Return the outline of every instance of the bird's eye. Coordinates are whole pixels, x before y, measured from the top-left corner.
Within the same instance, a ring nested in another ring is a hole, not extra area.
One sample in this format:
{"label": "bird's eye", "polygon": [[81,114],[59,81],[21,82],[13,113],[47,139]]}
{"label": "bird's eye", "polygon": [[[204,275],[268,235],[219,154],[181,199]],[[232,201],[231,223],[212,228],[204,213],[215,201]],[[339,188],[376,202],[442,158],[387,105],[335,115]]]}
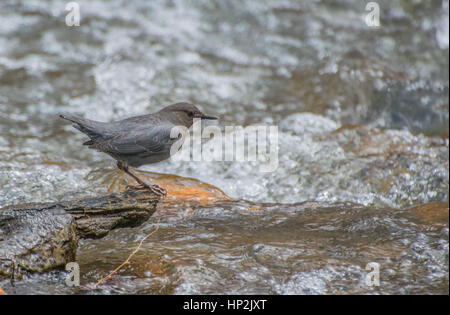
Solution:
{"label": "bird's eye", "polygon": [[188,112],[188,116],[190,117],[194,117],[194,112]]}

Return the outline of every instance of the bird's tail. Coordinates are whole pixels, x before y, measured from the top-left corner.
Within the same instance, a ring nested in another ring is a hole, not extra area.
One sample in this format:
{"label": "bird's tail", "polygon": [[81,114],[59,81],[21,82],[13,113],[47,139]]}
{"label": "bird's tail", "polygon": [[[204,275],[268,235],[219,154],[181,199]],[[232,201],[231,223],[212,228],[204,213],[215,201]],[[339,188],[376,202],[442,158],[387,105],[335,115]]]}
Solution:
{"label": "bird's tail", "polygon": [[[74,123],[74,127],[87,135],[92,139],[97,139],[97,138],[106,136],[105,123],[95,121],[83,118],[73,115],[59,115],[60,118],[67,120]],[[91,143],[86,143],[89,144]]]}

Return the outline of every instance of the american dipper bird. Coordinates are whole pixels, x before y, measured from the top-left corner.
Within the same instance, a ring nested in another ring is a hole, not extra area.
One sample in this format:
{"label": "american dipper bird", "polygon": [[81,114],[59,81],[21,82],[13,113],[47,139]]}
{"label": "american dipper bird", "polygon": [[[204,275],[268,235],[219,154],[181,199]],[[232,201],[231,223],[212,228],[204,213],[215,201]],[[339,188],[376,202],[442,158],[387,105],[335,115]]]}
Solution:
{"label": "american dipper bird", "polygon": [[82,144],[87,145],[91,148],[108,154],[117,160],[117,167],[125,172],[133,178],[140,184],[140,188],[147,189],[161,196],[166,195],[166,190],[156,185],[149,185],[143,181],[129,170],[128,166],[137,167],[147,164],[155,163],[169,158],[171,146],[180,138],[170,138],[171,129],[176,126],[184,126],[188,128],[192,126],[194,118],[207,119],[217,119],[217,117],[205,115],[196,107],[189,103],[182,102],[168,106],[157,112],[152,114],[133,117],[118,121],[109,123],[100,122],[82,118],[72,115],[60,115],[60,117],[74,123],[74,127],[89,136],[90,140]]}

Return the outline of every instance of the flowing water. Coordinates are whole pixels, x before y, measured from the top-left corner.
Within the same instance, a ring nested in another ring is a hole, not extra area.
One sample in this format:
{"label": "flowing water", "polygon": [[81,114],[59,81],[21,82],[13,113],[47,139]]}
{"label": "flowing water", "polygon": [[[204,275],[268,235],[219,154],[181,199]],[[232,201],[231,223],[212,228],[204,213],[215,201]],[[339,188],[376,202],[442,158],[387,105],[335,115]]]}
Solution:
{"label": "flowing water", "polygon": [[[365,25],[365,1],[175,1],[78,1],[81,15],[80,26],[65,26],[65,1],[35,0],[31,1],[5,0],[0,2],[0,207],[13,204],[62,200],[105,193],[114,178],[124,180],[114,169],[113,159],[80,145],[85,137],[57,117],[61,113],[72,113],[105,122],[154,111],[174,102],[189,101],[221,120],[210,123],[220,126],[278,126],[278,165],[273,173],[260,172],[264,159],[253,162],[183,162],[174,160],[143,167],[164,183],[198,187],[190,197],[181,191],[160,206],[159,212],[141,227],[115,230],[103,239],[81,241],[77,257],[82,273],[80,288],[68,288],[64,282],[65,272],[56,271],[15,281],[1,280],[0,285],[7,293],[237,293],[304,294],[393,293],[397,294],[448,293],[449,107],[449,1],[380,1],[380,26],[375,28]],[[131,262],[96,290],[91,286],[125,260],[143,237],[159,226],[158,232],[148,238]],[[372,261],[380,265],[380,286],[366,286],[366,265]],[[213,147],[219,139],[213,139],[202,146]],[[191,180],[160,174],[173,174],[198,180]]]}

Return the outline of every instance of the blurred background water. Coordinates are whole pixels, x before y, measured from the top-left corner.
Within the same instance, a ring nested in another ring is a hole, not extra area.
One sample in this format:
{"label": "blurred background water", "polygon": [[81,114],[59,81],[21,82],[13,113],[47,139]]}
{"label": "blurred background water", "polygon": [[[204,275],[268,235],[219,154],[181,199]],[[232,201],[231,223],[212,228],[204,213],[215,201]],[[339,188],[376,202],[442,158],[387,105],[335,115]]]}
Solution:
{"label": "blurred background water", "polygon": [[[80,27],[65,26],[65,0],[2,0],[0,4],[0,207],[23,202],[53,201],[103,193],[108,189],[101,177],[114,168],[113,159],[81,146],[84,136],[57,118],[59,113],[72,113],[96,120],[109,121],[151,112],[178,101],[192,102],[208,113],[220,117],[219,125],[279,125],[279,165],[274,173],[260,173],[257,163],[227,162],[167,162],[142,168],[150,171],[191,177],[216,186],[238,202],[213,206],[222,212],[191,205],[180,208],[208,213],[209,220],[183,218],[172,222],[171,215],[178,219],[179,213],[168,214],[166,226],[143,252],[141,265],[145,266],[145,258],[173,266],[160,274],[127,271],[111,292],[144,293],[362,293],[374,290],[345,282],[365,268],[363,262],[352,260],[356,254],[377,256],[368,247],[387,242],[389,232],[399,235],[390,249],[377,249],[382,260],[397,261],[404,271],[391,271],[392,281],[380,293],[448,293],[449,73],[449,1],[379,1],[381,27],[373,28],[365,24],[366,2],[354,0],[324,1],[218,1],[214,0],[182,1],[78,1],[81,15]],[[87,283],[120,263],[155,221],[141,228],[116,231],[106,238],[81,246],[79,254]],[[447,221],[395,218],[394,214],[424,204],[447,217]],[[22,290],[69,292],[63,285],[55,287],[54,275],[46,275],[24,281]],[[324,224],[316,229],[305,226],[298,202],[317,201],[326,206],[317,210],[315,219]],[[264,248],[261,260],[216,260],[217,246],[227,255]],[[247,215],[233,214],[254,207],[269,213],[252,235]],[[355,245],[358,233],[338,242],[339,235],[360,229],[369,242]],[[336,224],[337,235],[326,231],[326,217]],[[351,211],[365,214],[364,225]],[[194,258],[186,261],[182,254],[188,249]],[[230,273],[243,280],[234,282],[226,277]],[[409,281],[418,277],[419,281],[413,285]],[[220,284],[229,283],[229,291]],[[331,208],[335,216],[328,217]]]}

